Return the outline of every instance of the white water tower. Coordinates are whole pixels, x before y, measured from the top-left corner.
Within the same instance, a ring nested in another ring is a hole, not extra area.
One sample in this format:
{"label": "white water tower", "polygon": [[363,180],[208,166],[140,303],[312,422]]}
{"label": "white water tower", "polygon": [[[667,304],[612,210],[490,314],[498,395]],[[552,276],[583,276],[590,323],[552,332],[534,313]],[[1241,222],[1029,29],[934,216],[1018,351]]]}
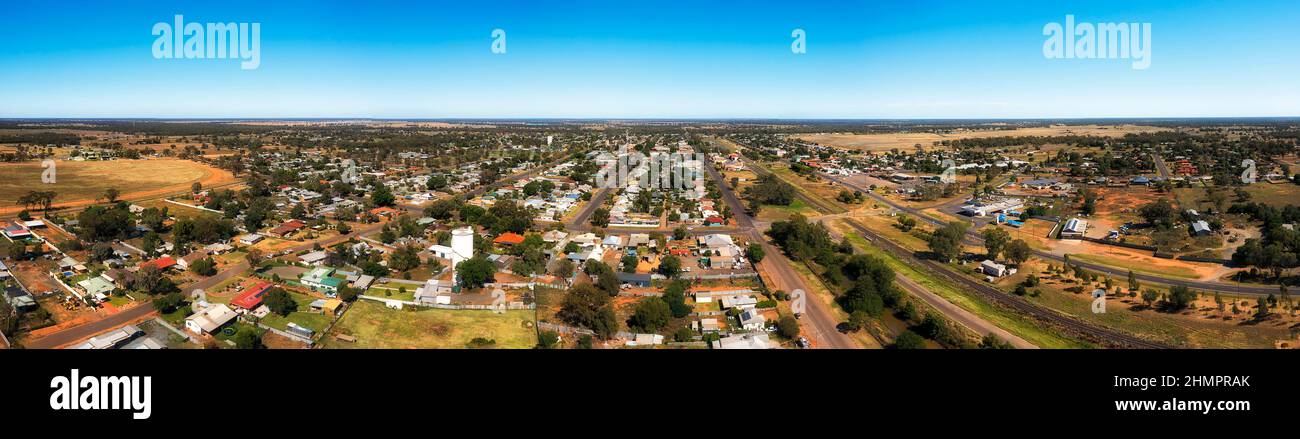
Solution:
{"label": "white water tower", "polygon": [[452,230],[451,245],[452,252],[451,257],[451,268],[453,272],[453,282],[458,281],[455,273],[455,269],[459,263],[473,257],[474,247],[474,232],[472,227],[467,227]]}

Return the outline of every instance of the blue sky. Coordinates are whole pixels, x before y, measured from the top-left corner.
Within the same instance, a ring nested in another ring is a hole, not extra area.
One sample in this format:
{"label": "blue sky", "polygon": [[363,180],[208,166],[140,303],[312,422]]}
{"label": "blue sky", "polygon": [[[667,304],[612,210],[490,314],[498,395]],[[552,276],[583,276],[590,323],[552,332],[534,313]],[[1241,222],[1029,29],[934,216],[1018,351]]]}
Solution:
{"label": "blue sky", "polygon": [[[1300,1],[900,1],[896,2],[738,1],[395,2],[265,1],[250,2],[23,2],[6,5],[0,17],[0,117],[122,117],[631,118],[971,118],[1300,116]],[[177,13],[197,22],[261,22],[261,66],[241,71],[238,60],[154,59],[153,23],[170,22]],[[1043,25],[1063,21],[1068,13],[1081,22],[1147,22],[1153,24],[1151,68],[1135,71],[1128,60],[1045,59]],[[798,27],[807,32],[807,54],[792,55],[790,33]],[[505,29],[507,54],[491,54],[491,31]]]}

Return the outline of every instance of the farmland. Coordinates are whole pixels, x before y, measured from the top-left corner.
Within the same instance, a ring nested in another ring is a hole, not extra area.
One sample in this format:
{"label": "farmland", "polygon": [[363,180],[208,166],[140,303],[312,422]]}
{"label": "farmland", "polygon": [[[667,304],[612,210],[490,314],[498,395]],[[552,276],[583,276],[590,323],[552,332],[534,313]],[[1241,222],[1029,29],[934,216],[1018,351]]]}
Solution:
{"label": "farmland", "polygon": [[1121,137],[1127,134],[1160,131],[1164,128],[1132,125],[1118,125],[1112,126],[1090,125],[1070,126],[1059,125],[1047,127],[1033,127],[1029,128],[956,131],[946,134],[923,132],[901,132],[877,134],[823,133],[796,136],[800,140],[839,148],[854,149],[869,152],[887,152],[893,149],[910,152],[918,143],[924,149],[931,149],[934,142],[970,138],[987,138],[994,137],[1084,135],[1111,137]]}
{"label": "farmland", "polygon": [[216,169],[193,161],[174,159],[153,159],[149,160],[75,161],[59,161],[56,167],[56,184],[40,184],[43,168],[39,162],[10,163],[0,164],[0,210],[0,214],[13,214],[24,208],[16,203],[20,197],[33,190],[58,192],[54,207],[74,207],[92,204],[109,188],[116,188],[121,194],[119,198],[127,200],[154,197],[185,191],[196,181],[207,187],[236,182],[234,176],[227,171]]}

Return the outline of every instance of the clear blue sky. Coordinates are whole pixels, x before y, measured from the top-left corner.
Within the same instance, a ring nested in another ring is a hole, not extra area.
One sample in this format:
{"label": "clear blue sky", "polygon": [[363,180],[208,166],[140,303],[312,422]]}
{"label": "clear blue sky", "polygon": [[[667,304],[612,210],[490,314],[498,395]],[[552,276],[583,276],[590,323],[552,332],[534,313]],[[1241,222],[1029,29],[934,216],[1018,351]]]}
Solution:
{"label": "clear blue sky", "polygon": [[[1261,116],[1300,116],[1300,2],[1294,1],[927,1],[867,2],[835,1],[622,1],[510,2],[264,1],[10,2],[0,16],[0,117],[266,117],[499,118],[560,117],[631,118],[945,118]],[[179,13],[191,22],[261,22],[261,67],[242,71],[237,60],[161,60],[152,58],[153,23],[170,21]],[[1149,70],[1132,70],[1129,60],[1058,60],[1043,58],[1043,25],[1064,20],[1069,13],[1082,22],[1151,22],[1152,59]],[[792,55],[790,33],[796,27],[807,31],[807,54]],[[491,54],[491,31],[499,27],[507,32],[507,54]]]}

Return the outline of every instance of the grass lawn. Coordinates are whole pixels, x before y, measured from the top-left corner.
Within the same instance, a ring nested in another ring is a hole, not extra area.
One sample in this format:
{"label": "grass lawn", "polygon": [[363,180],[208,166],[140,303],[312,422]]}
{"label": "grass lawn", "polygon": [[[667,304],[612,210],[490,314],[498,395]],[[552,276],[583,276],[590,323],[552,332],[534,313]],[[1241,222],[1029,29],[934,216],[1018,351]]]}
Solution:
{"label": "grass lawn", "polygon": [[[399,284],[393,284],[391,285],[376,285],[367,290],[365,295],[382,298],[406,301],[414,301],[415,290],[419,287],[413,285]],[[401,289],[404,287],[406,291],[403,293]]]}
{"label": "grass lawn", "polygon": [[808,205],[801,199],[796,198],[789,206],[769,205],[762,205],[756,218],[757,220],[771,222],[787,220],[796,213],[806,216],[817,216],[821,214],[815,209]]}
{"label": "grass lawn", "polygon": [[[1300,186],[1289,182],[1287,183],[1256,183],[1245,187],[1246,191],[1251,194],[1251,201],[1262,203],[1277,207],[1281,207],[1292,204],[1296,204],[1296,200],[1300,200]],[[1231,198],[1235,201],[1235,196]]]}
{"label": "grass lawn", "polygon": [[298,305],[297,311],[291,313],[287,316],[281,316],[273,312],[261,319],[260,323],[277,329],[286,330],[288,322],[293,322],[300,326],[319,332],[324,330],[332,320],[331,316],[311,311],[310,303],[317,298],[311,296],[290,292],[288,293]]}
{"label": "grass lawn", "polygon": [[502,314],[484,310],[470,310],[414,309],[394,310],[371,300],[358,300],[345,314],[331,332],[351,335],[357,338],[357,343],[340,342],[331,336],[321,338],[321,346],[327,348],[465,348],[466,344],[476,336],[495,340],[497,348],[530,348],[536,345],[536,333],[533,324],[534,310],[510,310]]}

